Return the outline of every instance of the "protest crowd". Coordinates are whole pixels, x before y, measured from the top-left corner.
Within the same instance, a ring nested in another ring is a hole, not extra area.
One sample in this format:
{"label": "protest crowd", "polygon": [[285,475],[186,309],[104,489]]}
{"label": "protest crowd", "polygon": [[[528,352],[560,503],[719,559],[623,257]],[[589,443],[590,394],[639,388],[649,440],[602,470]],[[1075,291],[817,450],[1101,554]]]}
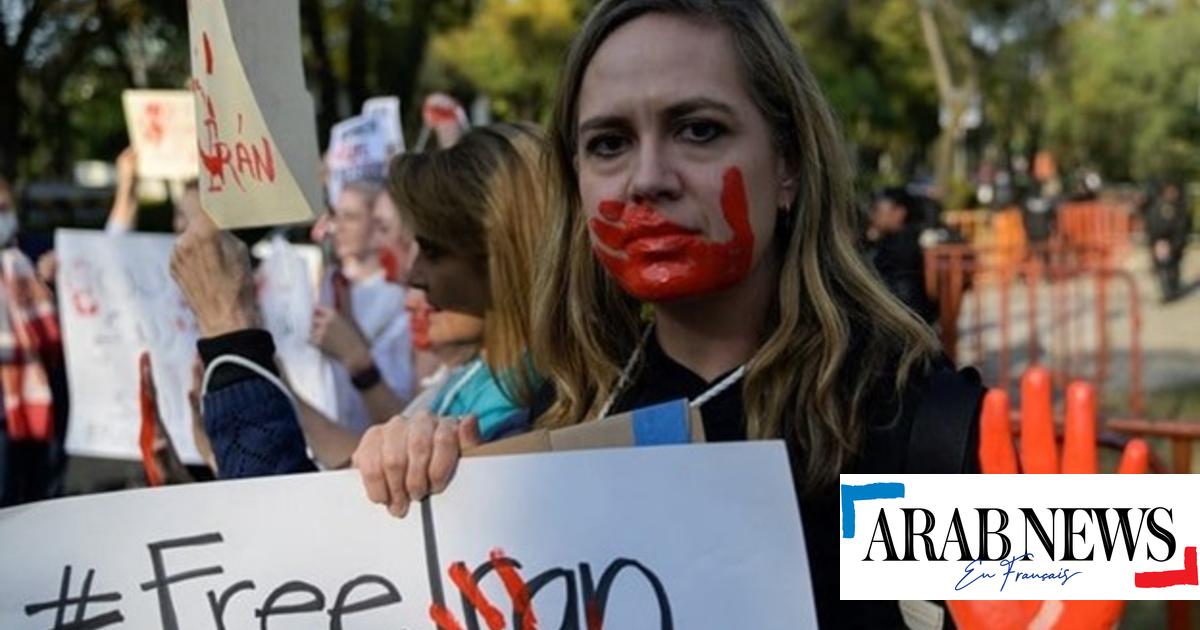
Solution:
{"label": "protest crowd", "polygon": [[[860,194],[839,124],[804,56],[766,0],[601,0],[591,10],[563,59],[549,120],[475,123],[460,102],[441,92],[423,98],[420,142],[405,147],[399,99],[382,98],[333,130],[320,169],[303,162],[312,125],[286,127],[294,112],[255,107],[267,139],[237,143],[219,113],[245,101],[221,102],[223,84],[202,82],[209,37],[192,47],[197,119],[179,175],[152,176],[156,148],[131,127],[131,145],[115,159],[116,191],[103,231],[62,230],[51,248],[29,248],[19,226],[17,188],[0,178],[2,424],[0,435],[0,505],[10,506],[81,492],[356,469],[366,501],[404,520],[428,497],[452,490],[464,457],[520,451],[535,437],[594,426],[680,400],[691,431],[682,441],[783,440],[800,515],[816,622],[828,628],[924,627],[913,619],[932,613],[948,627],[985,628],[999,619],[1033,619],[1041,608],[1013,610],[1009,602],[842,601],[839,594],[840,473],[989,473],[1012,446],[1007,408],[1000,423],[985,418],[985,378],[947,348],[937,327],[958,314],[938,300],[926,249],[968,243],[970,231],[941,208],[936,190],[911,183]],[[1163,302],[1189,300],[1185,261],[1192,216],[1183,182],[1165,182],[1139,199],[1146,243]],[[1028,243],[1057,242],[1056,208],[1097,194],[1085,186],[1068,194],[1049,176],[1020,190],[988,184],[987,197],[1006,196],[1021,210]],[[139,232],[139,181],[172,179],[173,234]],[[1082,625],[1002,627],[1113,627],[1122,612],[1118,602],[1063,613]],[[72,459],[120,459],[131,463],[102,484]],[[1125,445],[1123,472],[1146,470],[1145,443]],[[181,92],[189,117],[193,94]]]}

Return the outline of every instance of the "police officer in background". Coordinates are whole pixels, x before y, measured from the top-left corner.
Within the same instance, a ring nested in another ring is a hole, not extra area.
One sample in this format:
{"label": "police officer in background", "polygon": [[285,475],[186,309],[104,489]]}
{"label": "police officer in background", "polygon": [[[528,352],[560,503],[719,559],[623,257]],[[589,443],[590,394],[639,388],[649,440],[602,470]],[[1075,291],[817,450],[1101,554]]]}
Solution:
{"label": "police officer in background", "polygon": [[1183,255],[1192,227],[1192,218],[1181,192],[1179,183],[1172,182],[1165,185],[1159,196],[1148,205],[1145,217],[1145,230],[1152,260],[1160,287],[1162,303],[1168,303],[1182,296],[1180,271]]}

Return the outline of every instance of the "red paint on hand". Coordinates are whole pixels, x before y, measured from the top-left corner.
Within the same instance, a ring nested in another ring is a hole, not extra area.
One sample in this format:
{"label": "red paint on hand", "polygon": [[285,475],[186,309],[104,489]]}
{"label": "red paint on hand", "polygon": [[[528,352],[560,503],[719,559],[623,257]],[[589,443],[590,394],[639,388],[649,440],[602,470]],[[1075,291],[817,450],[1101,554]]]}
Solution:
{"label": "red paint on hand", "polygon": [[161,486],[164,482],[163,475],[158,466],[154,454],[157,429],[157,408],[149,352],[142,352],[139,356],[139,395],[140,425],[139,444],[142,461],[147,480],[147,484],[152,487]]}
{"label": "red paint on hand", "polygon": [[748,199],[741,171],[735,167],[725,171],[720,202],[724,218],[734,234],[728,242],[720,243],[706,239],[696,230],[683,227],[668,220],[651,206],[645,204],[629,205],[610,200],[602,201],[598,209],[599,217],[588,221],[594,242],[593,249],[598,259],[628,294],[645,301],[657,302],[708,294],[737,284],[749,274],[755,238],[749,220]]}
{"label": "red paint on hand", "polygon": [[1196,547],[1186,547],[1184,551],[1184,568],[1180,570],[1172,570],[1156,572],[1143,572],[1135,573],[1135,586],[1139,588],[1162,588],[1179,585],[1200,585],[1200,572],[1198,568]]}

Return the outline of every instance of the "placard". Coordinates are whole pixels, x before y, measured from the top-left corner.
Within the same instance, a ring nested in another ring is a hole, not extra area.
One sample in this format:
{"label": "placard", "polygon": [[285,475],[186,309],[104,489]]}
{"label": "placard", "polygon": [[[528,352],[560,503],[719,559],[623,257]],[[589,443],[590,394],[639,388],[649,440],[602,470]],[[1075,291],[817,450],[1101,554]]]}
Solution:
{"label": "placard", "polygon": [[177,180],[195,179],[198,175],[198,156],[195,120],[195,105],[193,96],[190,92],[182,90],[125,90],[122,95],[124,109],[131,146],[137,154],[137,175],[142,178]]}
{"label": "placard", "polygon": [[320,166],[312,98],[306,90],[301,62],[299,4],[293,0],[256,0],[252,2],[221,0],[194,0],[188,3],[192,75],[200,164],[200,190],[203,206],[217,225],[225,229],[312,221],[322,207],[319,173]]}
{"label": "placard", "polygon": [[479,458],[462,461],[449,489],[397,519],[366,499],[356,470],[170,487],[56,501],[0,511],[0,627],[16,630],[45,630],[57,618],[89,623],[88,628],[246,628],[255,627],[388,629],[465,628],[595,628],[644,629],[744,628],[779,630],[816,627],[803,535],[785,449],[780,442],[677,446]]}

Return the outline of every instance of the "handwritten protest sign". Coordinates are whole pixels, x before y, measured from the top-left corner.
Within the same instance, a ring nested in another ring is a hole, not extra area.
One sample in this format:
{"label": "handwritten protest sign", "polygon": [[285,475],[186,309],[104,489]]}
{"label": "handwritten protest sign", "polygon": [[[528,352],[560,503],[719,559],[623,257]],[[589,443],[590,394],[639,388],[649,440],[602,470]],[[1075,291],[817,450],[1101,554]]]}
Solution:
{"label": "handwritten protest sign", "polygon": [[327,156],[329,200],[336,205],[342,189],[346,184],[363,179],[382,181],[385,177],[389,155],[388,150],[388,139],[385,133],[385,125],[380,117],[362,115],[342,121],[333,127]]}
{"label": "handwritten protest sign", "polygon": [[[138,460],[138,354],[143,350],[150,350],[160,412],[172,440],[185,463],[201,463],[191,432],[192,412],[186,396],[191,386],[198,331],[192,314],[168,271],[174,236],[156,234],[110,235],[98,232],[59,229],[56,235],[56,250],[60,259],[57,285],[72,406],[65,447],[73,454]],[[299,253],[281,245],[280,256],[265,263],[259,271],[260,301],[266,325],[280,349],[280,358],[297,390],[318,409],[332,412],[335,402],[328,362],[314,349],[306,347],[314,296],[307,268]]]}
{"label": "handwritten protest sign", "polygon": [[188,3],[192,75],[200,158],[200,190],[204,208],[221,228],[230,228],[303,222],[313,219],[322,205],[319,181],[319,164],[313,103],[305,88],[301,62],[298,3],[290,0],[258,0],[251,2],[224,0],[195,0]]}
{"label": "handwritten protest sign", "polygon": [[194,179],[198,174],[198,158],[195,119],[195,105],[193,95],[186,91],[154,90],[126,90],[122,95],[124,109],[131,145],[138,155],[137,170],[139,177],[177,180]]}
{"label": "handwritten protest sign", "polygon": [[0,511],[0,627],[45,630],[55,617],[88,621],[92,629],[115,626],[144,629],[285,627],[298,628],[603,628],[636,629],[748,628],[774,630],[816,627],[803,536],[785,451],[781,443],[740,443],[464,459],[449,490],[416,507],[400,521],[366,500],[356,471],[171,487],[57,501]]}
{"label": "handwritten protest sign", "polygon": [[405,151],[405,143],[401,119],[400,101],[398,97],[384,96],[386,97],[374,97],[364,101],[362,115],[377,119],[381,123],[386,141],[387,154],[389,158]]}
{"label": "handwritten protest sign", "polygon": [[310,343],[313,310],[316,297],[316,285],[311,260],[321,257],[316,247],[291,245],[279,236],[270,242],[257,271],[257,294],[264,325],[272,332],[277,354],[289,381],[304,400],[330,418],[338,417],[332,370],[328,361],[323,359],[320,351]]}

